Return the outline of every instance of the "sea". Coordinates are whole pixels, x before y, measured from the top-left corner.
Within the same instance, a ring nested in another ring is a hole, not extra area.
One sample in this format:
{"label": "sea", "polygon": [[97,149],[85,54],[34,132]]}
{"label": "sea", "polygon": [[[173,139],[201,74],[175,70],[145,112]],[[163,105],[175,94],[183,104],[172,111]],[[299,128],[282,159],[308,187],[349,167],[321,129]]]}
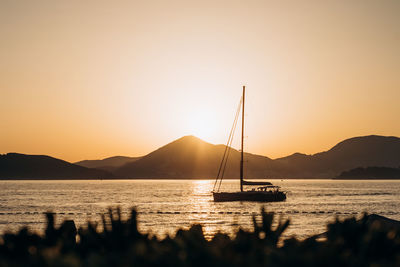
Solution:
{"label": "sea", "polygon": [[[281,190],[287,191],[287,200],[283,202],[267,203],[243,202],[213,202],[211,191],[214,185],[214,180],[48,180],[0,181],[0,233],[15,232],[23,227],[27,227],[34,232],[43,233],[46,225],[45,212],[55,212],[57,225],[66,219],[73,219],[77,227],[86,227],[87,221],[98,222],[101,229],[101,214],[107,213],[109,207],[120,207],[123,219],[128,219],[132,207],[138,211],[138,226],[140,231],[161,238],[168,235],[173,236],[179,228],[187,229],[194,224],[202,224],[205,237],[210,238],[217,232],[225,232],[232,236],[240,227],[249,231],[253,228],[252,217],[260,218],[259,214],[262,207],[267,211],[275,214],[275,225],[281,220],[289,219],[291,223],[284,236],[288,238],[294,236],[300,239],[325,232],[328,223],[351,217],[361,218],[363,213],[376,214],[400,221],[400,180],[270,180],[275,185],[281,186]],[[237,191],[240,183],[236,180],[224,180],[221,186],[222,191]]]}

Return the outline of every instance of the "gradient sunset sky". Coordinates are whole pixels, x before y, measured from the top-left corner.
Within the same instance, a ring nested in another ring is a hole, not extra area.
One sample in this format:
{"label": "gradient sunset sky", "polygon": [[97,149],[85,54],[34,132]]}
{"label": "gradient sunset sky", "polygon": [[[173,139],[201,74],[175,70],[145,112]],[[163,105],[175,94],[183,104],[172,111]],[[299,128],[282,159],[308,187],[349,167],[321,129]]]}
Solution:
{"label": "gradient sunset sky", "polygon": [[400,136],[400,1],[340,1],[217,1],[150,1],[28,1],[2,0],[0,6],[0,153],[15,152],[31,154],[45,154],[71,161],[102,158],[117,155],[141,156],[177,138],[191,134],[211,143],[225,143],[240,99],[242,84],[247,86],[246,113],[246,151],[274,158],[300,152],[311,154],[328,149],[345,138],[372,134]]}

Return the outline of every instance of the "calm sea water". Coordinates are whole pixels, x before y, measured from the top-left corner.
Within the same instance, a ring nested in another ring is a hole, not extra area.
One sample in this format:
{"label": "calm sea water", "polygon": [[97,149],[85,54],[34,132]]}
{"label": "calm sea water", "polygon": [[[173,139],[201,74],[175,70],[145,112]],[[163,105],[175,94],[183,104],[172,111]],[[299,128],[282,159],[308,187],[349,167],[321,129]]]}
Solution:
{"label": "calm sea water", "polygon": [[[272,180],[274,184],[281,186],[284,191],[288,191],[286,202],[268,203],[234,202],[214,203],[210,192],[215,181],[209,180],[125,180],[107,181],[0,181],[0,234],[7,230],[15,231],[24,225],[35,231],[43,231],[46,222],[43,212],[51,211],[56,213],[56,222],[60,223],[64,219],[73,219],[78,226],[84,225],[87,220],[100,221],[100,214],[106,211],[109,206],[121,206],[124,217],[128,216],[131,207],[136,207],[139,213],[138,217],[140,230],[152,233],[161,237],[175,232],[177,228],[188,227],[196,222],[202,224],[206,235],[210,236],[219,231],[233,233],[240,226],[247,229],[252,228],[251,215],[259,212],[262,206],[276,213],[277,217],[290,218],[292,222],[285,236],[295,235],[300,238],[326,231],[326,223],[333,221],[336,216],[343,218],[351,216],[360,217],[363,212],[374,213],[394,219],[400,220],[400,181],[344,181],[322,180]],[[223,191],[234,191],[239,188],[238,181],[228,180],[222,183]]]}

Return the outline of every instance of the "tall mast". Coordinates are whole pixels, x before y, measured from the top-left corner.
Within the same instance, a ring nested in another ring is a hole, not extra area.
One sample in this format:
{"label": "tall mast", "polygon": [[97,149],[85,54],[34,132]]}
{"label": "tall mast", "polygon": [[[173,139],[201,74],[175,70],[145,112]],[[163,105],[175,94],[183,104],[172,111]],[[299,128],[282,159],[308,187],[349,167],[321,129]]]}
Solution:
{"label": "tall mast", "polygon": [[243,190],[243,167],[244,159],[243,161],[244,154],[243,150],[244,134],[244,123],[245,99],[245,86],[243,86],[242,106],[242,125],[241,142],[241,152],[240,169],[240,187],[241,193]]}

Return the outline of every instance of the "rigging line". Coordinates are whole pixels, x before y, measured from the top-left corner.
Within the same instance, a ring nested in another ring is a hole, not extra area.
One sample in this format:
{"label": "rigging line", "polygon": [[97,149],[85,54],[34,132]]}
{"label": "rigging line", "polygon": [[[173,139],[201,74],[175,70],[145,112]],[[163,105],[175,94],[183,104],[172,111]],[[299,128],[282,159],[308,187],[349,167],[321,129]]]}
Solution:
{"label": "rigging line", "polygon": [[[222,173],[219,185],[217,190],[219,191],[220,188],[222,183],[222,179],[223,179],[226,168],[227,163],[229,158],[229,156],[231,149],[233,139],[235,132],[235,130],[233,131],[232,136],[232,137],[230,141],[229,148],[226,157],[224,165],[222,171]],[[236,129],[237,121],[238,121],[239,113],[240,110],[238,110],[236,121],[234,123],[234,129],[235,129]]]}
{"label": "rigging line", "polygon": [[235,123],[237,120],[238,115],[241,103],[241,100],[240,100],[238,108],[236,112],[235,118],[229,136],[227,144],[225,148],[222,160],[220,166],[217,176],[217,180],[220,176],[220,173],[223,162],[226,157],[226,153],[229,147],[229,145],[231,141],[232,137],[232,133],[234,132],[235,124]]}
{"label": "rigging line", "polygon": [[[241,106],[243,99],[242,97],[240,103],[239,101],[239,106],[236,113],[234,122],[232,128],[231,132],[231,136],[229,140],[228,139],[227,149],[227,153],[225,158],[224,156],[222,163],[221,161],[221,165],[223,164],[223,168],[222,166],[220,166],[220,168],[222,167],[222,173],[220,178],[219,183],[217,190],[218,192],[220,188],[222,183],[222,179],[223,179],[226,167],[229,157],[234,136],[240,112]],[[225,163],[224,161],[225,159]]]}
{"label": "rigging line", "polygon": [[237,116],[235,121],[234,121],[232,137],[230,140],[230,143],[228,145],[227,155],[226,155],[224,164],[222,168],[222,172],[218,189],[218,191],[221,185],[224,175],[227,163],[229,159],[229,155],[231,150],[233,140],[235,132],[238,119],[239,115],[239,109],[237,115]]}
{"label": "rigging line", "polygon": [[[218,172],[217,177],[214,184],[213,191],[214,191],[217,184],[218,180],[220,176],[222,166],[225,159],[226,153],[229,147],[230,147],[229,145],[231,142],[232,136],[232,132],[233,134],[234,130],[238,116],[242,101],[242,97],[239,102],[238,108],[236,112],[234,122],[231,129],[227,143],[227,145],[225,148],[222,160],[221,161]],[[221,178],[222,180],[222,177]]]}
{"label": "rigging line", "polygon": [[[240,112],[240,107],[242,102],[240,100],[239,105],[237,111],[235,115],[235,119],[234,122],[232,126],[230,137],[228,140],[228,142],[226,148],[226,154],[223,158],[223,160],[221,163],[221,169],[222,173],[219,178],[220,179],[220,183],[219,185],[220,187],[224,174],[225,167],[228,160],[229,155],[233,140],[236,127]],[[219,191],[219,188],[218,189]]]}
{"label": "rigging line", "polygon": [[222,179],[222,177],[220,177],[221,172],[223,164],[226,159],[226,153],[229,148],[229,144],[231,143],[232,138],[232,134],[234,131],[234,130],[238,115],[238,110],[240,109],[241,99],[239,103],[238,109],[236,112],[234,122],[231,129],[227,143],[226,147],[225,148],[224,152],[219,168],[218,172],[217,177],[214,184],[213,191],[214,191],[216,186],[218,182],[219,177],[220,178]]}

